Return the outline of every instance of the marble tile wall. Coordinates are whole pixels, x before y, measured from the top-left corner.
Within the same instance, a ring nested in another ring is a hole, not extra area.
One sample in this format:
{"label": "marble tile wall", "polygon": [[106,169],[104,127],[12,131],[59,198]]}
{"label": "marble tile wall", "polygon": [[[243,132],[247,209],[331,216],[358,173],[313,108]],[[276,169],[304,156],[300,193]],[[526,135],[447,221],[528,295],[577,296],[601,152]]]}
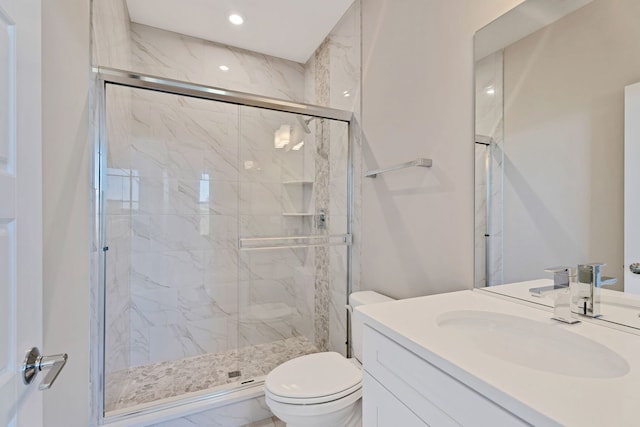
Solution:
{"label": "marble tile wall", "polygon": [[[476,144],[475,167],[475,201],[475,286],[503,284],[502,202],[503,184],[503,146],[504,142],[503,119],[503,56],[501,51],[480,60],[476,64],[476,134],[484,135],[493,138],[493,144],[487,147]],[[485,229],[489,235],[487,252],[485,244]],[[489,260],[488,281],[485,260]],[[486,210],[489,202],[489,211]]]}
{"label": "marble tile wall", "polygon": [[[195,38],[134,23],[130,23],[125,0],[93,0],[93,15],[92,19],[93,43],[92,47],[94,65],[121,69],[168,78],[186,81],[272,97],[304,102],[304,65],[294,62]],[[219,65],[228,65],[229,71],[220,71]]]}

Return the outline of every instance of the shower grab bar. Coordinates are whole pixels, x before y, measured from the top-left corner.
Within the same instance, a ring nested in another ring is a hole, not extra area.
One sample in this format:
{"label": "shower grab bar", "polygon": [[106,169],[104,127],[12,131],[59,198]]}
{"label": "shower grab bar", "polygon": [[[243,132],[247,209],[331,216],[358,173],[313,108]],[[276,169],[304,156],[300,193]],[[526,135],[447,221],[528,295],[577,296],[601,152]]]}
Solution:
{"label": "shower grab bar", "polygon": [[432,159],[419,158],[415,160],[385,168],[368,171],[365,175],[365,177],[376,178],[377,175],[383,173],[402,169],[412,167],[432,167]]}
{"label": "shower grab bar", "polygon": [[239,238],[239,249],[244,251],[251,250],[280,249],[303,248],[325,246],[351,246],[353,240],[351,234],[343,234],[339,235],[320,235],[298,236],[269,237],[261,238]]}

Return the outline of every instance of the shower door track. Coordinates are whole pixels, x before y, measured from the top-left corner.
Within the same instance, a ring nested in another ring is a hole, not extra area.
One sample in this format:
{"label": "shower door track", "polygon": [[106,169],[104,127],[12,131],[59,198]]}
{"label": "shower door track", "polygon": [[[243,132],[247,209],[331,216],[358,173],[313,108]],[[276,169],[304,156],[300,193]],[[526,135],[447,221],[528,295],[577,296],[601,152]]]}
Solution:
{"label": "shower door track", "polygon": [[254,107],[336,120],[347,122],[352,120],[353,113],[348,111],[290,101],[230,90],[187,82],[146,75],[115,69],[103,67],[94,67],[93,71],[99,78],[102,86],[106,83],[111,83],[136,88],[148,89],[167,93]]}
{"label": "shower door track", "polygon": [[[347,233],[343,243],[347,250],[347,299],[353,287],[352,266],[352,225],[354,206],[353,145],[357,137],[353,129],[354,114],[349,111],[279,99],[188,82],[147,75],[106,67],[93,67],[95,94],[96,122],[93,128],[93,161],[92,172],[95,194],[95,206],[93,210],[95,217],[93,241],[95,247],[100,248],[97,275],[98,285],[96,294],[92,304],[96,313],[91,345],[97,352],[91,356],[91,368],[92,390],[94,397],[92,407],[93,419],[100,425],[107,425],[111,423],[125,423],[129,420],[156,412],[174,409],[179,406],[202,403],[206,401],[217,402],[225,396],[263,385],[264,377],[255,378],[250,384],[241,384],[227,390],[221,390],[201,394],[143,409],[135,409],[130,412],[106,417],[104,411],[104,343],[105,325],[104,252],[107,249],[102,239],[105,234],[100,216],[104,205],[104,195],[101,191],[103,178],[99,171],[104,170],[104,159],[100,156],[104,149],[106,122],[106,84],[111,84],[221,102],[341,121],[348,124]],[[347,343],[352,339],[349,324],[349,315],[347,311]],[[351,346],[347,344],[347,356],[349,357]]]}

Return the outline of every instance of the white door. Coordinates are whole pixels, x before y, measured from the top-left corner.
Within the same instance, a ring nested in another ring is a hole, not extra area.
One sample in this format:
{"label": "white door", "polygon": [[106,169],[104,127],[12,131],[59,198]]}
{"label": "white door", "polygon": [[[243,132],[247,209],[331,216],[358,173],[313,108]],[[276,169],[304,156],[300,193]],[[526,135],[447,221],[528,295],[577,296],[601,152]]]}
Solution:
{"label": "white door", "polygon": [[40,0],[0,0],[0,425],[15,427],[42,427],[42,392],[38,392],[38,385],[44,376],[42,372],[28,387],[22,383],[21,367],[27,348],[42,345],[42,195],[41,186],[41,45]]}
{"label": "white door", "polygon": [[624,284],[625,292],[640,294],[640,274],[634,274],[629,267],[634,263],[640,263],[640,83],[625,87],[625,109],[624,162]]}

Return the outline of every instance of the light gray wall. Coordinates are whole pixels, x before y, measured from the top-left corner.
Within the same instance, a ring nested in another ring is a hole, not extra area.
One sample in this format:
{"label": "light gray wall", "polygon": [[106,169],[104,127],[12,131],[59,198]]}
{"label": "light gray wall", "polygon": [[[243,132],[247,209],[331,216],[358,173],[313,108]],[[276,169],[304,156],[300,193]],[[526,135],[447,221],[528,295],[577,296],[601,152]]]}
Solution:
{"label": "light gray wall", "polygon": [[433,158],[433,168],[427,169],[415,168],[382,175],[375,179],[365,179],[363,193],[362,288],[380,291],[394,297],[408,297],[473,288],[474,215],[473,87],[473,33],[517,4],[521,0],[406,0],[401,2],[388,0],[364,0],[363,5],[363,53],[362,124],[365,136],[364,149],[365,169],[373,169],[424,157]]}
{"label": "light gray wall", "polygon": [[43,154],[44,328],[44,348],[47,353],[68,352],[68,362],[51,391],[44,392],[44,426],[86,427],[89,423],[89,309],[90,305],[89,248],[89,167],[90,163],[89,124],[89,2],[85,0],[48,0],[42,2],[42,18]]}
{"label": "light gray wall", "polygon": [[640,29],[637,25],[640,5],[636,0],[597,0],[505,49],[504,56],[505,94],[505,134],[504,279],[506,283],[543,277],[543,268],[555,265],[572,265],[595,261],[606,262],[605,274],[618,277],[618,288],[623,284],[623,198],[624,86],[640,81]]}

